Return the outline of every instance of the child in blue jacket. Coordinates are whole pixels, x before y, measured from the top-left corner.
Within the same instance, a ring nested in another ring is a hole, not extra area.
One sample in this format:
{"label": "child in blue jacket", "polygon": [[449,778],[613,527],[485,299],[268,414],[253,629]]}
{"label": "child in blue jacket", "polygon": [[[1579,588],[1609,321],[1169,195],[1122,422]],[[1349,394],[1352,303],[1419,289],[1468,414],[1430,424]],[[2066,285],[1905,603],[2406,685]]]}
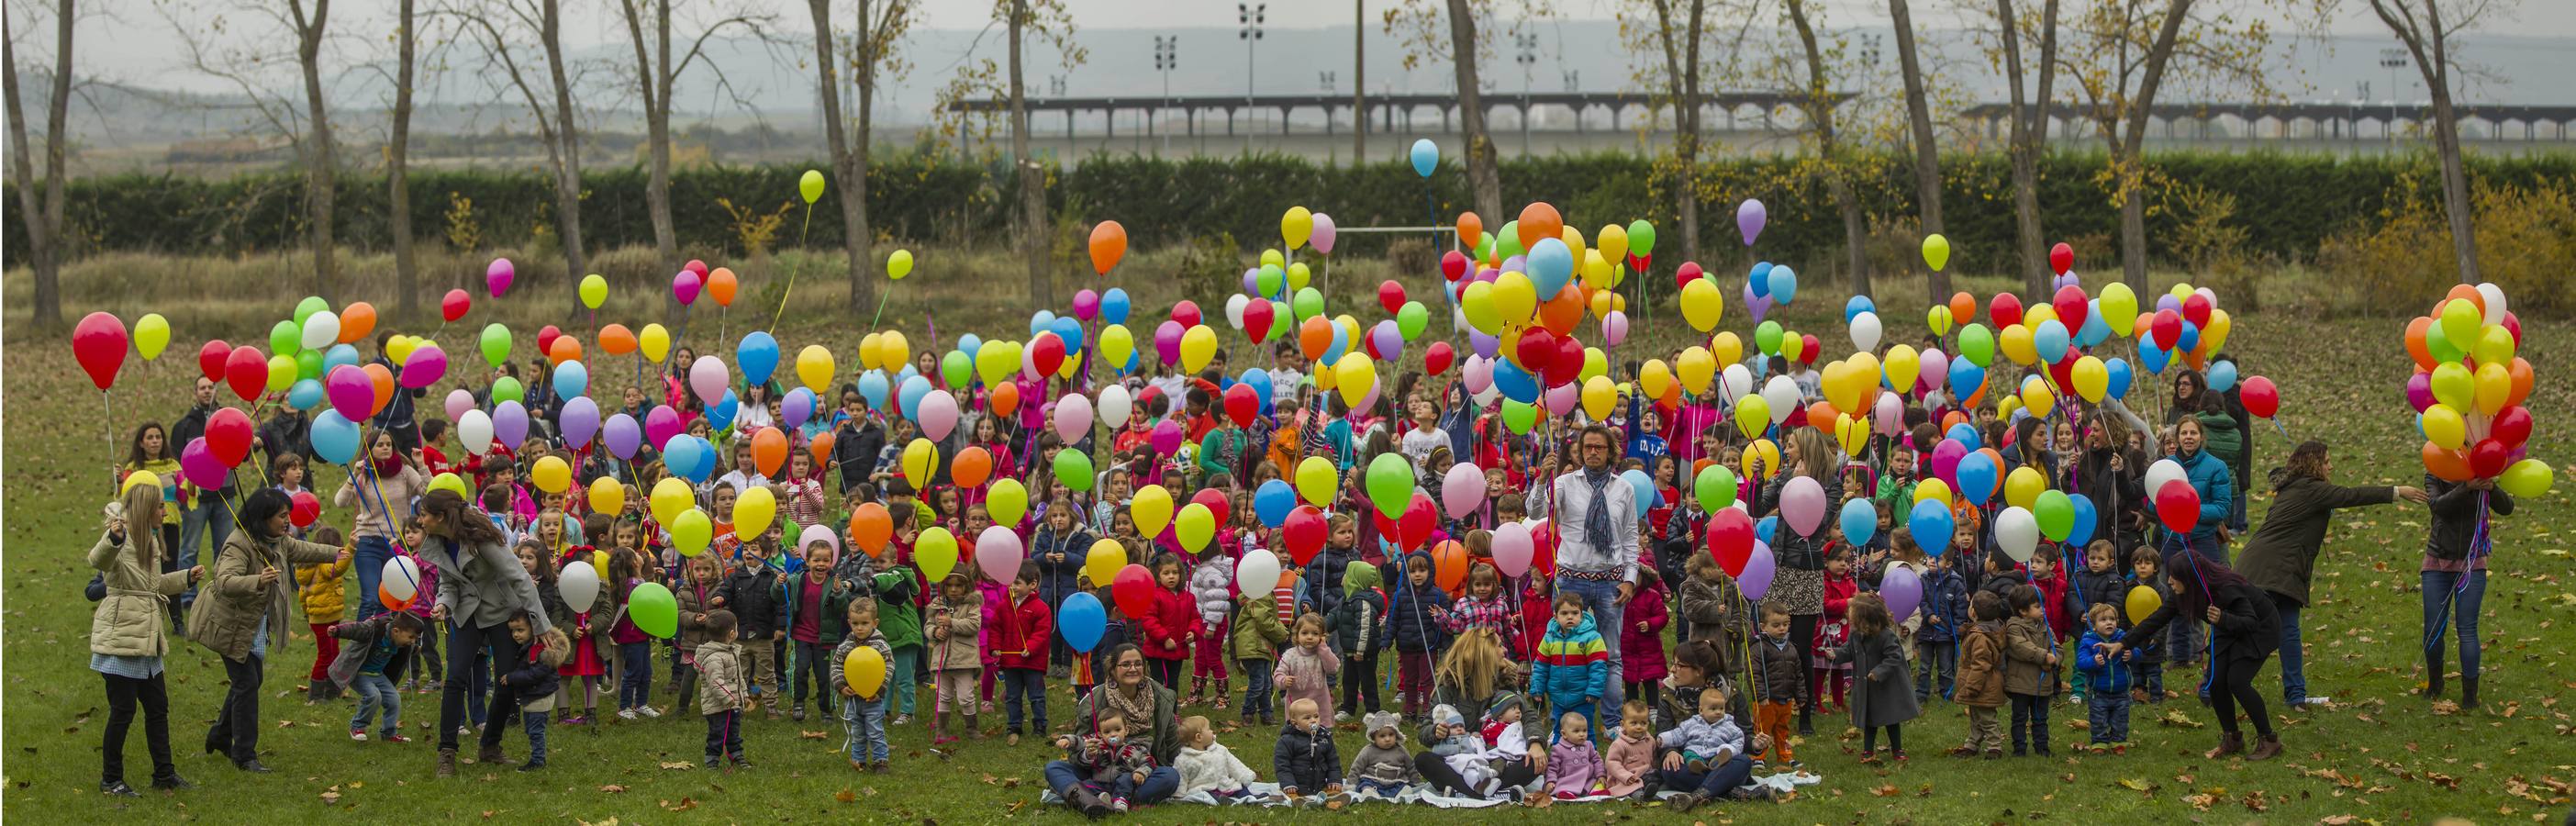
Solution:
{"label": "child in blue jacket", "polygon": [[1596,707],[1605,690],[1608,673],[1606,646],[1582,596],[1571,593],[1560,593],[1554,603],[1555,621],[1549,625],[1532,664],[1530,683],[1532,690],[1543,695],[1558,713],[1580,713],[1587,719],[1587,732],[1600,732]]}
{"label": "child in blue jacket", "polygon": [[2090,748],[2097,753],[2107,750],[2124,754],[2128,742],[2131,699],[2129,692],[2130,674],[2126,663],[2099,656],[2099,651],[2104,645],[2123,642],[2124,632],[2120,627],[2119,610],[2107,603],[2097,603],[2087,612],[2087,628],[2078,645],[2077,668],[2089,679],[2092,690],[2087,696]]}
{"label": "child in blue jacket", "polygon": [[1431,554],[1417,552],[1404,557],[1405,574],[1388,602],[1382,639],[1391,641],[1399,659],[1397,686],[1403,715],[1409,722],[1417,719],[1430,708],[1433,653],[1448,648],[1444,627],[1452,600],[1447,593],[1432,582]]}
{"label": "child in blue jacket", "polygon": [[1925,560],[1927,569],[1922,576],[1923,598],[1923,620],[1915,634],[1917,673],[1915,685],[1918,703],[1927,701],[1936,694],[1947,700],[1954,691],[1959,639],[1968,626],[1969,592],[1963,577],[1953,569],[1951,555],[1945,554]]}

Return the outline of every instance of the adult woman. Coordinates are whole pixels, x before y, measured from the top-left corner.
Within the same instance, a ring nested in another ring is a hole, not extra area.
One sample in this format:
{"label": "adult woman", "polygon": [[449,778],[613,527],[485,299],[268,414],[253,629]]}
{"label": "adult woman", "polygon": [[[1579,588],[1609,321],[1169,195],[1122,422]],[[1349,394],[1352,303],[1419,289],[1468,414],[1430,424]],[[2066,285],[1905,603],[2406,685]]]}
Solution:
{"label": "adult woman", "polygon": [[[2250,681],[2281,642],[2280,620],[2268,595],[2226,565],[2189,552],[2168,553],[2162,565],[2173,597],[2127,632],[2130,639],[2157,640],[2172,622],[2194,618],[2212,624],[2209,669],[2203,684],[2223,731],[2221,744],[2204,755],[2213,761],[2244,750],[2244,743],[2236,713],[2240,704],[2256,728],[2259,743],[2248,758],[2260,761],[2279,755],[2283,749],[2259,694]],[[2116,662],[2125,645],[2111,642],[2096,656]]]}
{"label": "adult woman", "polygon": [[[2487,578],[2486,558],[2492,549],[2487,516],[2513,514],[2514,499],[2486,478],[2456,484],[2428,474],[2425,478],[2433,515],[2422,567],[2423,645],[2429,669],[2425,697],[2438,699],[2444,692],[2443,636],[2446,624],[2456,625],[2462,673],[2461,707],[2474,709],[2478,704],[2480,642],[2477,625]],[[2445,623],[2446,608],[2454,619]]]}
{"label": "adult woman", "polygon": [[2025,466],[2032,467],[2053,483],[2058,479],[2059,457],[2050,444],[2047,423],[2035,417],[2021,419],[2014,424],[2012,443],[2004,447],[2000,453],[2007,472]]}
{"label": "adult woman", "polygon": [[[128,459],[116,469],[121,491],[123,481],[137,471],[150,472],[157,477],[165,506],[159,510],[165,515],[159,531],[163,534],[161,548],[173,547],[179,542],[180,510],[175,506],[181,475],[176,453],[169,445],[166,430],[156,422],[145,422],[137,427],[130,441]],[[176,560],[165,556],[162,561],[166,566]],[[136,523],[145,527],[150,524]]]}
{"label": "adult woman", "polygon": [[[417,555],[435,568],[437,583],[432,619],[447,624],[450,680],[445,681],[439,717],[438,777],[453,777],[460,721],[465,719],[470,683],[464,676],[474,672],[478,654],[488,652],[494,665],[522,663],[524,653],[509,632],[507,621],[524,612],[533,618],[535,634],[541,635],[552,626],[535,583],[508,548],[499,530],[484,515],[468,510],[464,499],[450,490],[432,490],[420,499],[417,518],[426,540]],[[488,767],[505,762],[499,743],[518,707],[513,692],[497,692],[487,712],[478,761]]]}
{"label": "adult woman", "polygon": [[[1784,524],[1775,528],[1772,547],[1777,565],[1773,585],[1763,602],[1782,606],[1791,616],[1790,640],[1798,651],[1803,670],[1813,672],[1812,644],[1823,610],[1824,547],[1827,543],[1826,525],[1820,523],[1812,535],[1801,536]],[[1839,454],[1821,430],[1803,426],[1790,434],[1783,447],[1781,471],[1764,486],[1754,512],[1768,514],[1778,511],[1782,494],[1791,479],[1805,477],[1821,486],[1827,504],[1842,500]],[[1813,697],[1799,709],[1800,734],[1813,734]],[[1760,459],[1753,459],[1752,468],[1757,479],[1762,472]]]}
{"label": "adult woman", "polygon": [[291,497],[272,487],[254,491],[244,502],[238,515],[243,528],[227,538],[188,619],[188,637],[222,656],[230,686],[205,742],[207,753],[226,752],[238,768],[252,772],[269,771],[256,759],[259,730],[259,694],[266,658],[286,643],[293,599],[292,565],[345,561],[350,557],[340,548],[305,541],[289,536]]}
{"label": "adult woman", "polygon": [[[1115,709],[1127,720],[1127,737],[1147,739],[1156,765],[1130,802],[1149,806],[1169,799],[1178,789],[1179,773],[1172,767],[1180,749],[1174,691],[1148,678],[1143,650],[1131,643],[1112,648],[1107,655],[1110,681],[1099,685],[1078,701],[1071,738],[1094,736],[1101,711]],[[1043,773],[1049,787],[1070,806],[1093,816],[1108,810],[1105,800],[1082,783],[1081,773],[1067,760],[1054,760],[1045,765]]]}
{"label": "adult woman", "polygon": [[2165,414],[2165,424],[2171,427],[2183,420],[2195,418],[2201,409],[2206,388],[2206,379],[2199,371],[2188,369],[2175,370],[2171,396]]}
{"label": "adult woman", "polygon": [[[2200,502],[2196,523],[2187,534],[2168,531],[2160,547],[2161,552],[2167,554],[2186,549],[2224,564],[2229,561],[2228,543],[2221,533],[2231,510],[2235,489],[2234,477],[2225,462],[2206,450],[2206,433],[2200,420],[2185,418],[2174,425],[2177,452],[2173,458],[2184,468],[2187,481],[2197,494]],[[2160,491],[2147,491],[2149,497],[2160,495]]]}
{"label": "adult woman", "polygon": [[123,497],[112,507],[102,536],[88,553],[89,564],[100,572],[107,592],[94,612],[90,636],[91,668],[104,677],[110,708],[102,749],[101,793],[118,796],[139,796],[123,779],[123,748],[138,702],[144,711],[147,742],[154,763],[153,788],[172,791],[192,787],[176,773],[169,742],[167,695],[162,662],[168,646],[161,619],[170,600],[203,575],[202,566],[182,571],[163,571],[166,537],[162,519],[169,510],[156,477],[125,485]]}
{"label": "adult woman", "polygon": [[348,481],[333,495],[336,505],[356,509],[354,553],[360,596],[357,619],[363,621],[385,611],[377,596],[383,567],[392,556],[399,528],[413,512],[413,499],[427,487],[427,472],[418,456],[402,452],[392,432],[377,429],[366,436],[367,454],[363,461],[351,463]]}
{"label": "adult woman", "polygon": [[2084,495],[2098,510],[2094,536],[2112,539],[2115,548],[2126,549],[2140,545],[2149,521],[2143,504],[2147,495],[2143,483],[2146,458],[2127,447],[2127,425],[2104,409],[2097,409],[2087,416],[2080,437],[2084,448],[2072,468],[2075,492]]}
{"label": "adult woman", "polygon": [[2294,710],[2309,702],[2303,668],[2300,614],[2309,601],[2309,589],[2315,562],[2335,509],[2382,504],[2401,498],[2420,504],[2429,500],[2424,490],[2408,486],[2341,487],[2329,482],[2332,465],[2324,442],[2310,441],[2298,445],[2285,467],[2271,472],[2276,497],[2262,526],[2250,537],[2236,567],[2245,578],[2268,593],[2280,619],[2283,701]]}
{"label": "adult woman", "polygon": [[[1521,676],[1491,631],[1473,627],[1456,637],[1434,671],[1433,704],[1453,707],[1473,730],[1485,719],[1524,704],[1524,698],[1508,689]],[[1484,795],[1430,749],[1442,741],[1437,720],[1427,720],[1416,735],[1423,750],[1414,754],[1414,764],[1427,783],[1444,794],[1478,799]],[[1501,789],[1525,787],[1543,772],[1547,748],[1544,738],[1532,738],[1526,760],[1495,762]],[[1525,730],[1538,730],[1525,719]]]}

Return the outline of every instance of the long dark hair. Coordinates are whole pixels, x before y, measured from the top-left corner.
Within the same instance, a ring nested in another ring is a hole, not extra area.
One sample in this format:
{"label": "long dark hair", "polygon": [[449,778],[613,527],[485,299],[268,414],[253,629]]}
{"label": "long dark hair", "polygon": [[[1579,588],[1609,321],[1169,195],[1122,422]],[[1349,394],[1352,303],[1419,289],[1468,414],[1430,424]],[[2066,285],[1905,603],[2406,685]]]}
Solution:
{"label": "long dark hair", "polygon": [[144,455],[143,440],[146,434],[155,431],[163,432],[164,441],[160,453],[160,459],[174,459],[178,451],[169,443],[168,432],[159,423],[147,421],[137,426],[129,442],[129,457],[126,464],[133,469],[141,470],[146,462],[155,460]]}
{"label": "long dark hair", "polygon": [[2183,587],[2175,589],[2172,598],[2179,617],[2198,618],[2206,607],[2214,603],[2214,592],[2230,586],[2248,584],[2248,580],[2228,566],[2186,548],[2169,554],[2163,560],[2163,573],[2179,582]]}
{"label": "long dark hair", "polygon": [[[475,544],[501,544],[505,538],[489,521],[468,507],[464,498],[451,490],[440,489],[431,491],[422,497],[417,511],[423,515],[437,514],[446,529],[458,540]],[[285,498],[281,492],[279,499]]]}
{"label": "long dark hair", "polygon": [[258,539],[264,541],[276,539],[278,535],[266,533],[266,524],[277,515],[291,509],[292,501],[289,495],[275,488],[260,488],[247,497],[238,512],[243,526]]}

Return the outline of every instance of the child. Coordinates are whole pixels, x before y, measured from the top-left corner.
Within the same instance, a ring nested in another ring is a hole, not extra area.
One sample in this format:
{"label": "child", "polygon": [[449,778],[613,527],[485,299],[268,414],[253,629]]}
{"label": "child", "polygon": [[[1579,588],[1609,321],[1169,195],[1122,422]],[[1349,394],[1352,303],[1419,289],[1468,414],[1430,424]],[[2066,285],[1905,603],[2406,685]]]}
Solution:
{"label": "child", "polygon": [[1467,580],[1466,595],[1458,599],[1450,608],[1444,628],[1452,635],[1462,634],[1471,629],[1483,629],[1503,643],[1505,652],[1516,652],[1522,649],[1519,625],[1510,606],[1504,597],[1502,577],[1492,565],[1480,562],[1471,566]]}
{"label": "child", "polygon": [[2005,687],[2004,634],[2000,624],[2006,613],[2006,601],[1990,592],[1979,591],[1970,600],[1971,626],[1961,635],[1958,680],[1952,699],[1967,709],[1969,732],[1965,743],[1949,753],[1955,757],[1968,758],[1982,755],[1986,759],[2000,759],[2003,741],[1997,719],[1997,709],[2007,702]]}
{"label": "child", "polygon": [[676,690],[681,708],[697,702],[701,670],[696,661],[698,649],[713,640],[711,623],[714,614],[723,613],[730,619],[730,612],[722,611],[721,595],[722,583],[717,562],[712,554],[702,553],[684,562],[681,587],[673,589],[678,613],[678,632],[676,645],[680,658],[676,673]]}
{"label": "child", "polygon": [[2097,753],[2107,750],[2125,754],[2128,738],[2131,701],[2129,693],[2129,671],[2125,664],[2096,653],[2102,646],[2122,642],[2124,633],[2120,626],[2119,610],[2107,602],[2093,604],[2087,615],[2088,629],[2077,646],[2077,666],[2090,677],[2091,692],[2088,702],[2088,720],[2091,750]]}
{"label": "child", "polygon": [[1192,688],[1184,704],[1197,705],[1204,696],[1219,711],[1227,709],[1231,686],[1223,652],[1226,643],[1224,629],[1232,604],[1234,556],[1220,551],[1212,539],[1200,561],[1190,569],[1187,591],[1195,603],[1201,630],[1192,647]]}
{"label": "child", "polygon": [[[295,565],[294,580],[298,585],[299,602],[317,642],[315,659],[308,676],[308,705],[341,696],[340,684],[328,673],[339,654],[337,638],[328,631],[347,616],[344,580],[353,563],[348,557],[333,562]],[[321,544],[339,546],[344,544],[341,534],[335,527],[321,526],[311,531],[311,541]],[[292,453],[280,458],[293,458]]]}
{"label": "child", "polygon": [[1405,750],[1398,715],[1386,712],[1375,712],[1365,716],[1363,725],[1368,741],[1351,763],[1346,774],[1346,784],[1357,795],[1373,794],[1391,800],[1402,794],[1410,784],[1420,782],[1421,777],[1410,756]]}
{"label": "child", "polygon": [[997,663],[1005,689],[1004,709],[1008,718],[1008,745],[1017,745],[1022,735],[1023,704],[1036,732],[1042,736],[1049,730],[1044,681],[1049,665],[1052,613],[1039,593],[1039,573],[1035,565],[1023,565],[1018,571],[1009,590],[1009,604],[997,612],[998,626],[989,633],[997,654]]}
{"label": "child", "polygon": [[[566,626],[570,646],[566,651],[567,659],[558,677],[578,678],[580,707],[577,714],[568,715],[559,722],[571,725],[588,725],[595,703],[595,698],[607,670],[601,646],[606,643],[614,609],[612,584],[603,582],[588,605],[566,605],[571,611],[570,621]],[[560,561],[564,568],[577,561],[592,565],[596,558],[595,551],[588,546],[578,546]],[[572,686],[566,684],[565,702],[570,700]],[[606,517],[593,514],[592,519],[605,523]],[[587,535],[606,535],[602,532]]]}
{"label": "child", "polygon": [[[2162,676],[2167,640],[2139,640],[2128,650],[2133,702],[2161,703],[2165,697]],[[2162,598],[2169,599],[2168,587],[2161,571],[2161,560],[2152,547],[2142,545],[2131,550],[2131,577],[2126,584],[2129,588],[2150,587]],[[2176,629],[2188,623],[2174,623]]]}
{"label": "child", "polygon": [[[828,656],[847,633],[845,621],[848,603],[857,597],[855,586],[835,575],[836,539],[827,532],[819,532],[802,550],[804,569],[781,584],[780,596],[790,650],[789,685],[782,693],[792,692],[791,719],[803,722],[809,687],[819,694],[829,686],[828,672],[842,668],[842,662]],[[837,698],[827,695],[820,699],[819,711],[830,717],[838,707]]]}
{"label": "child", "polygon": [[1134,618],[1141,624],[1143,647],[1150,676],[1166,688],[1178,687],[1184,665],[1194,649],[1197,636],[1201,630],[1196,601],[1183,585],[1184,567],[1181,557],[1176,554],[1166,553],[1155,559],[1153,566],[1156,586],[1153,592],[1153,610],[1144,616]]}
{"label": "child", "polygon": [[977,717],[974,692],[982,671],[977,639],[982,627],[982,598],[963,569],[953,571],[941,581],[939,593],[927,608],[928,654],[936,685],[934,713],[943,717],[942,729],[933,739],[934,745],[956,742],[957,716],[964,716],[964,727],[970,737],[982,739]]}
{"label": "child", "polygon": [[1607,782],[1607,771],[1600,754],[1592,744],[1588,700],[1584,709],[1565,711],[1560,717],[1556,733],[1557,737],[1548,754],[1546,765],[1547,788],[1555,799],[1570,800],[1592,796]]}
{"label": "child", "polygon": [[[1104,806],[1096,798],[1083,801],[1085,814],[1096,818],[1107,811],[1127,812],[1131,807],[1130,801],[1154,767],[1150,743],[1142,739],[1131,741],[1126,738],[1128,727],[1124,712],[1106,707],[1097,712],[1093,735],[1076,741],[1074,737],[1059,737],[1056,743],[1068,751],[1069,761],[1088,778],[1086,785],[1110,790],[1110,801]],[[1078,787],[1083,792],[1094,794],[1098,790]]]}
{"label": "child", "polygon": [[[1498,787],[1505,773],[1536,779],[1538,770],[1529,765],[1531,747],[1524,724],[1525,708],[1516,700],[1507,702],[1499,701],[1488,710],[1482,721],[1481,732],[1485,743],[1490,744],[1480,756],[1489,767]],[[1510,793],[1516,801],[1521,794],[1517,787]]]}
{"label": "child", "polygon": [[1274,770],[1282,792],[1292,797],[1311,796],[1337,797],[1342,790],[1340,784],[1332,780],[1334,769],[1342,766],[1330,727],[1324,721],[1318,703],[1311,699],[1300,699],[1288,704],[1288,723],[1280,732],[1274,748]]}
{"label": "child", "polygon": [[1414,720],[1430,706],[1433,652],[1447,648],[1444,637],[1450,598],[1448,594],[1432,582],[1431,554],[1414,552],[1404,557],[1405,579],[1391,600],[1383,638],[1392,641],[1399,658],[1397,687],[1405,720]]}
{"label": "child", "polygon": [[1565,593],[1554,601],[1555,621],[1538,647],[1529,684],[1534,693],[1543,693],[1551,707],[1582,716],[1588,729],[1607,682],[1607,650],[1583,598],[1579,594]]}
{"label": "child", "polygon": [[[2070,585],[2062,569],[2063,558],[2057,544],[2043,543],[2037,548],[2028,564],[2030,585],[2038,590],[2043,609],[2042,621],[2047,632],[2047,641],[2054,648],[2063,648],[2081,629],[2080,615],[2069,615]],[[2082,704],[2084,689],[2080,674],[2070,682],[2070,703]]]}
{"label": "child", "polygon": [[[1745,622],[1738,608],[1744,602],[1741,592],[1733,578],[1727,575],[1711,553],[1691,553],[1685,565],[1686,576],[1679,584],[1679,609],[1687,624],[1682,641],[1708,641],[1721,653],[1735,652],[1738,641],[1744,639]],[[1729,670],[1721,663],[1720,671]]]}
{"label": "child", "polygon": [[742,669],[741,645],[737,641],[739,624],[732,612],[720,609],[709,613],[704,621],[706,642],[697,646],[694,655],[696,670],[707,687],[700,701],[700,709],[706,724],[705,768],[718,768],[720,757],[736,768],[748,769],[741,733],[742,713],[748,702],[748,687]]}
{"label": "child", "polygon": [[1466,726],[1463,716],[1453,705],[1439,704],[1431,712],[1433,739],[1428,751],[1453,772],[1459,775],[1467,791],[1479,796],[1491,793],[1496,771],[1484,758],[1487,745],[1478,732]]}
{"label": "child", "polygon": [[1905,654],[1884,601],[1875,592],[1856,596],[1849,605],[1853,640],[1833,654],[1837,661],[1849,663],[1862,684],[1850,711],[1855,725],[1863,731],[1863,763],[1878,763],[1876,745],[1879,729],[1886,730],[1891,758],[1899,763],[1907,759],[1902,744],[1901,724],[1920,715]]}
{"label": "child", "polygon": [[887,506],[893,527],[893,539],[882,559],[883,563],[865,587],[877,604],[879,627],[894,652],[887,678],[891,693],[888,726],[902,726],[912,721],[917,693],[912,687],[924,657],[922,616],[917,601],[921,592],[920,579],[902,560],[908,560],[917,530],[912,504],[897,503]]}
{"label": "child", "polygon": [[1847,610],[1848,603],[1858,591],[1851,552],[1847,545],[1828,549],[1823,588],[1823,613],[1812,642],[1813,682],[1810,692],[1820,699],[1830,694],[1831,703],[1819,703],[1820,710],[1832,711],[1846,704],[1851,672],[1850,664],[1834,662],[1833,653],[1849,642],[1850,632]]}
{"label": "child", "polygon": [[[2062,577],[2065,589],[2060,613],[2067,617],[2070,624],[2059,628],[2061,634],[2080,634],[2089,627],[2090,608],[2096,604],[2122,605],[2125,591],[2116,548],[2109,539],[2096,539],[2086,547],[2080,562],[2070,574]],[[2079,668],[2071,682],[2077,699],[2089,696],[2090,675]]]}
{"label": "child", "polygon": [[[1310,703],[1322,710],[1331,710],[1333,702],[1332,675],[1340,674],[1345,661],[1324,644],[1328,634],[1323,615],[1308,613],[1297,617],[1293,639],[1294,647],[1280,653],[1274,673],[1283,701],[1293,703]],[[1362,675],[1359,679],[1374,679]]]}
{"label": "child", "polygon": [[1208,718],[1204,716],[1192,716],[1179,721],[1179,735],[1182,745],[1174,764],[1182,777],[1175,797],[1184,798],[1204,791],[1221,800],[1238,798],[1248,794],[1248,784],[1257,780],[1257,775],[1216,738]]}
{"label": "child", "polygon": [[2011,736],[2014,757],[2026,756],[2026,742],[2041,756],[2052,756],[2048,743],[2048,704],[2057,692],[2056,667],[2061,660],[2045,621],[2046,608],[2038,589],[2027,584],[2015,587],[2007,600],[2013,616],[2005,625],[2005,690],[2011,705]]}
{"label": "child", "polygon": [[[1629,699],[1622,706],[1620,733],[1603,754],[1606,783],[1605,794],[1616,797],[1630,797],[1641,801],[1651,799],[1657,777],[1654,765],[1657,741],[1651,732],[1651,707],[1640,699]],[[1719,694],[1709,690],[1703,696]],[[1724,701],[1721,697],[1718,701],[1722,709]]]}
{"label": "child", "polygon": [[[442,692],[445,664],[439,653],[438,633],[424,633],[412,650],[407,688],[425,695]],[[415,558],[420,575],[416,596],[407,611],[422,620],[426,628],[431,622],[431,612],[434,608],[437,578],[434,566]],[[405,520],[401,530],[401,542],[396,555],[411,556],[414,550],[425,547],[426,534],[416,515]],[[433,598],[421,599],[417,594],[430,594]]]}
{"label": "child", "polygon": [[1237,608],[1226,635],[1226,656],[1236,662],[1237,668],[1247,677],[1247,686],[1240,705],[1243,724],[1275,725],[1272,713],[1272,671],[1280,647],[1289,641],[1289,632],[1275,611],[1275,591],[1270,594],[1241,593],[1235,599]]}
{"label": "child", "polygon": [[1967,617],[1967,589],[1963,578],[1953,570],[1950,555],[1944,554],[1926,559],[1916,566],[1923,570],[1921,624],[1914,636],[1917,675],[1915,688],[1918,705],[1936,695],[1946,699],[1954,693],[1959,640]]}
{"label": "child", "polygon": [[[1340,585],[1343,596],[1329,610],[1328,624],[1340,653],[1341,709],[1327,715],[1336,722],[1348,721],[1353,711],[1376,711],[1379,707],[1378,684],[1378,660],[1382,644],[1381,619],[1386,613],[1385,598],[1375,589],[1380,579],[1376,567],[1366,562],[1350,561],[1344,569]],[[1338,534],[1345,529],[1337,522],[1334,531]],[[1328,711],[1333,707],[1327,702],[1324,706]]]}
{"label": "child", "polygon": [[1627,606],[1620,634],[1623,655],[1622,676],[1626,697],[1642,698],[1650,709],[1655,705],[1661,681],[1668,675],[1663,639],[1669,617],[1666,607],[1667,593],[1656,570],[1649,565],[1638,568],[1636,596]]}
{"label": "child", "polygon": [[769,718],[780,718],[778,672],[775,644],[785,617],[779,571],[767,561],[767,548],[753,551],[766,543],[758,540],[737,546],[743,554],[722,586],[723,607],[734,613],[738,621],[747,679],[751,687],[750,700],[745,709],[746,713],[762,710],[765,704]]}
{"label": "child", "polygon": [[[653,638],[634,624],[627,610],[634,591],[645,582],[647,565],[641,551],[621,544],[611,555],[607,581],[601,590],[615,596],[609,640],[617,646],[620,674],[617,717],[630,722],[642,718],[659,718],[660,711],[648,704],[652,671],[651,650]],[[637,527],[631,522],[621,522],[616,530],[620,537],[629,537]]]}
{"label": "child", "polygon": [[[845,611],[849,629],[832,653],[830,666],[826,669],[845,729],[844,751],[854,769],[882,773],[888,770],[890,751],[886,730],[886,719],[890,690],[897,681],[893,669],[893,649],[878,629],[878,604],[869,598],[849,601]],[[847,682],[845,663],[853,652],[862,646],[874,649],[885,666],[885,676],[870,694],[861,694],[856,686]]]}
{"label": "child", "polygon": [[[547,722],[559,689],[557,671],[570,655],[570,642],[561,627],[552,627],[540,636],[533,632],[533,616],[523,610],[520,615],[511,619],[508,625],[513,641],[524,647],[525,655],[521,662],[508,664],[511,669],[499,677],[500,688],[513,694],[530,744],[529,758],[517,770],[532,773],[547,765]],[[502,711],[509,707],[496,703],[493,711]]]}
{"label": "child", "polygon": [[[1790,616],[1782,606],[1765,603],[1759,637],[1752,644],[1757,699],[1755,715],[1757,734],[1768,737],[1776,754],[1766,756],[1786,768],[1795,769],[1803,765],[1795,758],[1790,739],[1790,725],[1797,709],[1809,699],[1809,685],[1804,664],[1789,638]],[[1757,760],[1756,769],[1763,768],[1763,760]]]}
{"label": "child", "polygon": [[367,741],[367,727],[380,707],[383,715],[378,737],[382,742],[406,743],[411,741],[400,733],[401,697],[395,686],[420,639],[429,627],[418,617],[406,612],[388,612],[366,621],[333,625],[329,630],[329,638],[348,641],[330,664],[327,676],[342,687],[355,686],[359,696],[359,706],[349,725],[352,741]]}

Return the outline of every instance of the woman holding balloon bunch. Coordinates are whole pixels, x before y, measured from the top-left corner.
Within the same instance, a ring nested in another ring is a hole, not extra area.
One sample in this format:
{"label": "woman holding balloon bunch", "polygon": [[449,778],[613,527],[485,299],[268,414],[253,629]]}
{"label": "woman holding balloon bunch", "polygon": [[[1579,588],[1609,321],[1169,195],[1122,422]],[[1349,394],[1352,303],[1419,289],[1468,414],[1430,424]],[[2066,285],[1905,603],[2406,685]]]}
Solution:
{"label": "woman holding balloon bunch", "polygon": [[[417,449],[405,454],[390,430],[370,430],[358,441],[364,445],[364,458],[349,463],[348,481],[333,495],[336,506],[355,509],[354,558],[359,581],[360,602],[356,620],[363,621],[387,610],[379,593],[385,564],[395,555],[394,547],[401,526],[414,511],[413,501],[426,490],[429,478]],[[316,431],[316,450],[331,459],[339,435],[326,424]]]}

